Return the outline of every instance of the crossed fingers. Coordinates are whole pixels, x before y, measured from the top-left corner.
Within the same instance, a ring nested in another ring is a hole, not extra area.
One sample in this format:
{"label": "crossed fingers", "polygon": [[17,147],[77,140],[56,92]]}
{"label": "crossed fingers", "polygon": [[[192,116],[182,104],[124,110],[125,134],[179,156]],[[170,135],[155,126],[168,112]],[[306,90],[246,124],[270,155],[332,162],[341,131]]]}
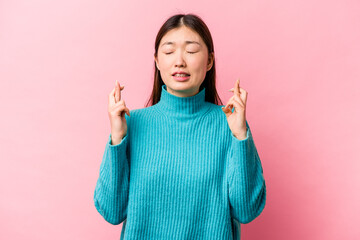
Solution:
{"label": "crossed fingers", "polygon": [[233,105],[238,105],[238,103],[241,108],[245,109],[247,98],[248,93],[247,92],[246,90],[240,87],[240,81],[239,77],[235,83],[234,88],[233,88],[228,91],[232,91],[234,94],[229,100],[225,108],[231,107],[231,109],[235,106]]}

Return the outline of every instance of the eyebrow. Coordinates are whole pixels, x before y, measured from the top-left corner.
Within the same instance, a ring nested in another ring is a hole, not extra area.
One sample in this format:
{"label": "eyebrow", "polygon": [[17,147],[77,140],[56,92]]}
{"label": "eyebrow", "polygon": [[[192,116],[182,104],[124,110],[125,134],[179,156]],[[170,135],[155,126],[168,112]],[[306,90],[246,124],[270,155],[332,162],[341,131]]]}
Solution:
{"label": "eyebrow", "polygon": [[[200,43],[196,41],[185,41],[186,44],[196,44],[200,45]],[[176,43],[169,41],[166,42],[161,45],[161,47],[166,44],[167,45],[172,45]]]}

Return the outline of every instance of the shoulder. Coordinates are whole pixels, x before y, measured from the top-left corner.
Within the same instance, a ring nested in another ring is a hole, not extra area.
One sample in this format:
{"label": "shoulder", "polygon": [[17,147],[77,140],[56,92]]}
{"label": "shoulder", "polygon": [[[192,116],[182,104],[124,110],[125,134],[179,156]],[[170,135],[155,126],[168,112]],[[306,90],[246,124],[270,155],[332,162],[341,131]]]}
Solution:
{"label": "shoulder", "polygon": [[224,105],[218,105],[213,103],[207,102],[207,103],[209,107],[209,109],[208,114],[213,115],[215,115],[221,118],[225,117],[226,120],[226,117],[223,111],[222,112],[222,107],[226,106]]}
{"label": "shoulder", "polygon": [[222,129],[227,127],[227,119],[225,114],[222,109],[222,107],[225,105],[218,105],[213,103],[207,102],[207,104],[209,107],[208,111],[206,112],[203,119],[210,123],[211,126],[215,126]]}
{"label": "shoulder", "polygon": [[146,115],[151,113],[156,112],[156,108],[155,105],[152,105],[152,106],[141,108],[134,109],[130,110],[130,116],[132,112],[133,113],[135,117],[136,116],[141,116]]}
{"label": "shoulder", "polygon": [[153,104],[153,106],[146,107],[142,108],[132,109],[130,111],[130,116],[129,116],[126,114],[125,113],[126,120],[131,120],[131,121],[145,118],[149,116],[154,116],[157,112]]}

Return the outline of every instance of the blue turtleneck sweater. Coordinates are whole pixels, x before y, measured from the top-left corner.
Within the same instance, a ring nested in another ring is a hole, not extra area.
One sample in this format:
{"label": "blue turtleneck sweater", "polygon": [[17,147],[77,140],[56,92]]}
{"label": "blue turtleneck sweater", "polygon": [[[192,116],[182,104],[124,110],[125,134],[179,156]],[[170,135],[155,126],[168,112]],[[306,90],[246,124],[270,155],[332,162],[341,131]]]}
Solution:
{"label": "blue turtleneck sweater", "polygon": [[107,222],[116,225],[123,222],[120,239],[131,240],[139,239],[152,240],[177,240],[240,239],[240,223],[248,223],[255,219],[264,209],[266,198],[266,187],[261,162],[247,121],[247,137],[242,140],[237,139],[230,130],[225,114],[221,108],[225,105],[218,105],[205,101],[205,87],[192,97],[178,97],[169,93],[166,89],[166,85],[162,85],[161,98],[157,104],[146,108],[130,110],[130,117],[125,114],[128,128],[127,133],[119,144],[112,146],[110,133],[107,141],[94,193],[94,203],[97,210]]}

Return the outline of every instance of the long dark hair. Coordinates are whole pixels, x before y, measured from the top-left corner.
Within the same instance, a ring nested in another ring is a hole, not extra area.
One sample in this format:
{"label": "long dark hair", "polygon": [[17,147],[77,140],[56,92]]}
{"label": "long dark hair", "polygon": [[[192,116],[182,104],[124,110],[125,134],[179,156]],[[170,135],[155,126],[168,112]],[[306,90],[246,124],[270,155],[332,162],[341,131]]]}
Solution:
{"label": "long dark hair", "polygon": [[[155,44],[155,51],[154,56],[157,57],[158,50],[160,42],[163,36],[169,31],[176,28],[180,27],[184,25],[190,28],[198,33],[207,46],[209,55],[214,52],[213,41],[210,32],[208,28],[204,22],[199,16],[192,14],[178,14],[172,16],[163,24],[158,33],[156,37]],[[204,87],[206,88],[205,95],[205,101],[213,103],[219,105],[219,102],[222,106],[223,104],[216,90],[216,75],[215,60],[214,58],[212,68],[209,70],[207,72],[204,80],[200,86],[200,92]],[[154,62],[154,78],[153,89],[150,97],[145,107],[149,106],[154,105],[159,102],[161,94],[161,87],[164,83],[161,77],[160,72],[156,66],[155,59]]]}

